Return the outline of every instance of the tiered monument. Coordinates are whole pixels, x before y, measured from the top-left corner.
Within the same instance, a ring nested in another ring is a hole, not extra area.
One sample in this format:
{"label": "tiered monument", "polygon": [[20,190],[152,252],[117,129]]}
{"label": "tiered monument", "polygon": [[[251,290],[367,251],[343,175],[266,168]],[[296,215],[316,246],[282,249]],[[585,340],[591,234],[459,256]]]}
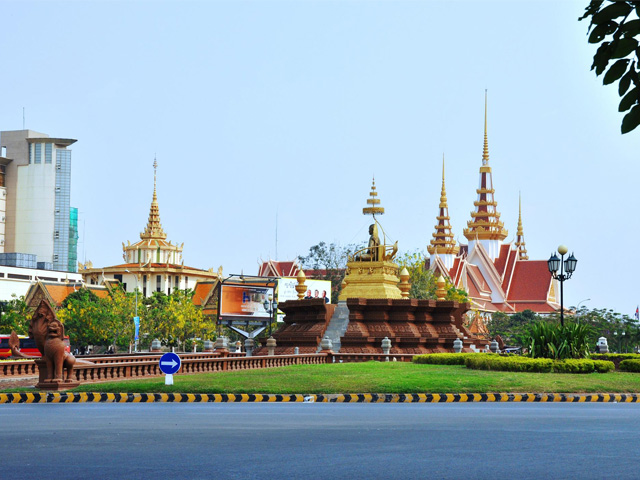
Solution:
{"label": "tiered monument", "polygon": [[[324,338],[330,339],[333,351],[347,353],[382,353],[382,341],[385,337],[391,340],[391,353],[414,353],[453,352],[453,342],[459,338],[463,344],[463,351],[471,351],[484,348],[486,341],[475,338],[463,325],[462,315],[469,308],[467,304],[445,300],[444,280],[441,279],[437,300],[408,299],[409,284],[406,269],[399,273],[399,267],[394,261],[398,248],[397,241],[392,245],[386,243],[386,234],[375,216],[384,214],[384,209],[380,204],[374,181],[363,214],[372,215],[374,223],[370,225],[368,245],[349,256],[345,278],[337,307],[317,300],[304,300],[299,294],[299,300],[283,302],[279,307],[286,315],[284,319],[285,325],[274,334],[277,341],[276,354],[292,354],[297,346],[300,353],[311,353],[320,350],[320,341]],[[298,277],[300,292],[304,292],[304,273]],[[381,241],[379,231],[384,235]]]}

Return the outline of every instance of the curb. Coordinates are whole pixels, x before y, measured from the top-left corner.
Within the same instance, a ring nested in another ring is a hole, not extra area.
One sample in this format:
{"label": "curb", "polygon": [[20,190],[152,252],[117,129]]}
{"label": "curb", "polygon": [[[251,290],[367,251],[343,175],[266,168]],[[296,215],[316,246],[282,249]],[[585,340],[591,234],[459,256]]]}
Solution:
{"label": "curb", "polygon": [[142,393],[110,393],[39,392],[35,393],[0,393],[0,404],[41,403],[210,403],[277,402],[332,403],[468,403],[491,402],[539,402],[582,403],[640,403],[640,394],[576,394],[518,393],[435,394],[322,394],[314,395],[292,394],[218,394]]}

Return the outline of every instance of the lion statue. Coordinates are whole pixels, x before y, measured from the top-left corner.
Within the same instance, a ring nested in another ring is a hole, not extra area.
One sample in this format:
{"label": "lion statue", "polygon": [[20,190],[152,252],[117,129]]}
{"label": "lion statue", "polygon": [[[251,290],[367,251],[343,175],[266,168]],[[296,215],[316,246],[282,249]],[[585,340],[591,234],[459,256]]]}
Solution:
{"label": "lion statue", "polygon": [[[48,328],[44,344],[44,349],[43,356],[46,362],[48,378],[44,381],[73,381],[73,368],[76,361],[75,357],[70,353],[65,351],[64,334],[64,326],[59,320],[55,319],[48,323]],[[66,369],[66,376],[62,371]]]}

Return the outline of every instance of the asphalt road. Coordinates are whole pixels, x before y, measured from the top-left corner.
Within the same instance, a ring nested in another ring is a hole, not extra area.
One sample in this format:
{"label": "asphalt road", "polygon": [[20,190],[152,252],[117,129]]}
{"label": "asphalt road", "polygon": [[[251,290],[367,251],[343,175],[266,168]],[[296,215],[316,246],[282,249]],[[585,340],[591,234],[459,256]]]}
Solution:
{"label": "asphalt road", "polygon": [[640,478],[640,404],[205,404],[148,404],[0,405],[0,478],[25,479],[280,479],[428,479],[489,479]]}

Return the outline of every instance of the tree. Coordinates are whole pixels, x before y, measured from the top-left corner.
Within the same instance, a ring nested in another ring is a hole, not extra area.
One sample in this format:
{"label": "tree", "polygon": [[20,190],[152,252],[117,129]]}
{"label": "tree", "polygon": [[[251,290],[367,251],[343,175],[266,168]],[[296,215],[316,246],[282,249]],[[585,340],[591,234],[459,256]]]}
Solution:
{"label": "tree", "polygon": [[487,327],[490,337],[494,338],[499,335],[507,345],[511,345],[526,346],[529,335],[530,327],[542,319],[531,310],[526,310],[512,315],[508,315],[502,312],[496,312],[492,314],[491,321],[487,323]]}
{"label": "tree", "polygon": [[323,240],[318,244],[310,247],[309,252],[306,256],[299,256],[298,259],[303,269],[308,270],[315,270],[313,277],[317,279],[331,281],[331,302],[337,304],[345,274],[348,256],[355,251],[355,247],[351,245],[343,247],[336,243],[326,244]]}
{"label": "tree", "polygon": [[83,346],[88,345],[105,345],[110,335],[109,329],[108,311],[104,302],[91,291],[85,288],[81,288],[68,296],[62,303],[57,315],[60,320],[65,326],[65,334],[69,336],[71,344]]}
{"label": "tree", "polygon": [[1,302],[0,321],[0,332],[4,332],[9,333],[13,331],[20,335],[26,335],[28,332],[29,324],[31,317],[31,313],[25,301],[24,296],[18,297],[13,293],[11,301]]}
{"label": "tree", "polygon": [[[134,341],[134,327],[133,318],[136,310],[135,299],[135,294],[125,292],[121,285],[119,284],[112,288],[109,297],[105,299],[106,313],[105,317],[106,325],[106,329],[109,334],[109,339],[114,348],[121,347],[127,347]],[[141,305],[141,298],[138,298],[139,309]]]}
{"label": "tree", "polygon": [[[407,268],[409,275],[409,281],[411,285],[409,292],[409,298],[422,299],[436,299],[437,279],[433,272],[427,268],[424,254],[420,251],[416,250],[415,252],[407,252],[397,257],[397,262],[400,269]],[[454,300],[463,303],[468,302],[468,293],[463,289],[458,289],[447,279],[445,279],[445,287],[447,291],[446,300]]]}
{"label": "tree", "polygon": [[591,69],[595,70],[597,77],[607,70],[603,79],[603,84],[608,85],[618,81],[618,93],[622,99],[618,108],[619,112],[628,112],[622,120],[621,133],[625,134],[635,129],[640,123],[640,48],[637,38],[640,34],[640,3],[632,0],[622,1],[600,1],[591,1],[586,8],[585,13],[579,20],[590,18],[590,24],[588,28],[589,43],[601,44],[594,57]]}

